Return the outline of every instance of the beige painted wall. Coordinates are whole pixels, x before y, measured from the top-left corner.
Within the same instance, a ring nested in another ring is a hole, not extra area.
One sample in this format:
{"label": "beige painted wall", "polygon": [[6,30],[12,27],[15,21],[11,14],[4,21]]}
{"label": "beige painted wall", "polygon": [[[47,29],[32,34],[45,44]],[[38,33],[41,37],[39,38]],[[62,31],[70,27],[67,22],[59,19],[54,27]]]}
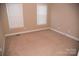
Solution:
{"label": "beige painted wall", "polygon": [[3,50],[1,51],[0,52],[0,54],[1,56],[3,52],[2,51],[5,50],[3,49],[4,47],[4,43],[5,39],[4,34],[3,25],[2,21],[3,17],[1,16],[3,16],[2,11],[3,11],[2,7],[3,9],[2,4],[0,4],[0,50],[1,50]]}
{"label": "beige painted wall", "polygon": [[9,32],[8,19],[7,15],[6,8],[5,4],[1,4],[1,12],[2,24],[3,29],[4,33],[8,33]]}
{"label": "beige painted wall", "polygon": [[24,15],[23,13],[25,25],[26,29],[34,29],[38,28],[47,27],[48,25],[49,24],[43,25],[37,25],[36,21],[37,23],[37,11],[36,13],[37,9],[37,4],[30,3],[30,5],[28,2],[27,4],[23,4],[23,11]]}
{"label": "beige painted wall", "polygon": [[22,31],[30,30],[42,28],[46,27],[50,27],[49,26],[53,28],[62,32],[67,33],[73,36],[79,37],[79,30],[78,32],[79,28],[78,26],[79,20],[79,13],[78,15],[79,11],[78,4],[54,4],[56,3],[52,4],[48,4],[48,20],[47,18],[48,22],[46,25],[38,25],[36,24],[37,18],[36,13],[37,15],[36,10],[37,12],[36,8],[36,4],[32,3],[25,3],[27,4],[23,4],[23,13],[24,23],[24,27],[22,28],[18,28],[9,30],[8,22],[7,17],[5,4],[3,7],[3,17],[2,15],[3,19],[3,26],[5,33],[14,33]]}
{"label": "beige painted wall", "polygon": [[8,19],[6,12],[6,7],[4,6],[3,10],[4,8],[3,13],[4,15],[3,16],[4,20],[3,21],[4,27],[3,25],[5,33],[14,33],[23,31],[36,29],[48,27],[49,26],[49,20],[47,20],[48,22],[46,25],[37,25],[36,21],[37,23],[37,11],[36,13],[37,9],[36,11],[37,5],[34,3],[25,3],[27,4],[23,4],[23,13],[24,23],[24,27],[23,28],[9,29],[8,21],[7,17]]}
{"label": "beige painted wall", "polygon": [[59,3],[61,4],[49,4],[50,6],[50,12],[51,26],[52,28],[62,32],[65,33],[67,33],[68,34],[79,38],[79,8],[78,4],[65,4],[67,3],[63,4]]}

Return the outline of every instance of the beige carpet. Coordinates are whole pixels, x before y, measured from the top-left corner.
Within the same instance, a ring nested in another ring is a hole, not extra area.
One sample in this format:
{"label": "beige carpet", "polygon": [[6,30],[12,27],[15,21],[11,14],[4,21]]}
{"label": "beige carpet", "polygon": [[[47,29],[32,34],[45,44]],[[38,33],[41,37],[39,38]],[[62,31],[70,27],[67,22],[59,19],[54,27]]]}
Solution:
{"label": "beige carpet", "polygon": [[6,41],[5,55],[12,56],[71,56],[76,55],[76,53],[79,43],[76,41],[60,34],[50,30],[43,30],[45,31],[34,32],[20,35],[12,36],[7,38]]}

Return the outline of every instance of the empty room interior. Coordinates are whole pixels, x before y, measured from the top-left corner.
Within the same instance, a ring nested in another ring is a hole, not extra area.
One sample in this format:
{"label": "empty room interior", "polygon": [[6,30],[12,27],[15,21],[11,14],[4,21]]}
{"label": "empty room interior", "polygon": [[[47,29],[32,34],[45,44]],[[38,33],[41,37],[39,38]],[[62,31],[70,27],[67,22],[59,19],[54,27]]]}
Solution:
{"label": "empty room interior", "polygon": [[0,3],[0,55],[3,56],[78,56],[79,54],[78,49],[79,51],[79,4],[77,3]]}

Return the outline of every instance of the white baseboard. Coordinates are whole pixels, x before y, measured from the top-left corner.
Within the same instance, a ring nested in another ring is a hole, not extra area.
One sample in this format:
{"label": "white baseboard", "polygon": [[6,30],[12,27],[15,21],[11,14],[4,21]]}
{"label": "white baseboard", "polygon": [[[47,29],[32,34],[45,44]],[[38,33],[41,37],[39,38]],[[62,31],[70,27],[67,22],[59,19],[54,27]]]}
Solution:
{"label": "white baseboard", "polygon": [[49,29],[59,33],[63,35],[73,39],[77,41],[79,41],[79,38],[78,38],[66,33],[64,33],[55,29],[48,27],[44,28],[43,28],[32,30],[20,32],[17,33],[5,34],[5,37],[12,36],[14,35],[27,33],[39,31]]}
{"label": "white baseboard", "polygon": [[52,30],[61,34],[68,37],[73,39],[77,41],[79,41],[79,38],[73,36],[69,34],[65,33],[62,32],[52,28],[49,29]]}
{"label": "white baseboard", "polygon": [[9,34],[5,34],[5,37],[12,36],[14,35],[27,33],[39,31],[49,29],[49,27],[45,27],[47,28],[43,28],[32,30],[26,31],[14,33]]}

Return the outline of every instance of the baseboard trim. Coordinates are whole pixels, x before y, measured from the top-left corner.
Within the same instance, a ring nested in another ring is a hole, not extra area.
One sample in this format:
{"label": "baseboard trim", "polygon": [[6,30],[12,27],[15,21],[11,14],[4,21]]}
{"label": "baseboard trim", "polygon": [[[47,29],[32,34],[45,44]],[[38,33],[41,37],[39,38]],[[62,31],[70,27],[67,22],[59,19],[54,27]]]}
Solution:
{"label": "baseboard trim", "polygon": [[55,29],[51,28],[49,29],[52,30],[63,35],[73,39],[77,41],[79,41],[79,38],[73,36],[66,33],[64,33]]}
{"label": "baseboard trim", "polygon": [[5,37],[12,36],[14,35],[27,33],[39,31],[49,29],[49,27],[45,27],[47,28],[43,28],[32,30],[26,31],[14,33],[9,34],[5,34]]}
{"label": "baseboard trim", "polygon": [[[73,39],[77,41],[79,41],[79,38],[73,36],[66,33],[64,33],[55,29],[48,27],[44,28],[43,28],[32,30],[20,32],[17,33],[5,34],[5,37],[12,36],[14,35],[27,33],[39,31],[49,29],[61,34],[68,37]],[[2,51],[1,48],[0,51]]]}

